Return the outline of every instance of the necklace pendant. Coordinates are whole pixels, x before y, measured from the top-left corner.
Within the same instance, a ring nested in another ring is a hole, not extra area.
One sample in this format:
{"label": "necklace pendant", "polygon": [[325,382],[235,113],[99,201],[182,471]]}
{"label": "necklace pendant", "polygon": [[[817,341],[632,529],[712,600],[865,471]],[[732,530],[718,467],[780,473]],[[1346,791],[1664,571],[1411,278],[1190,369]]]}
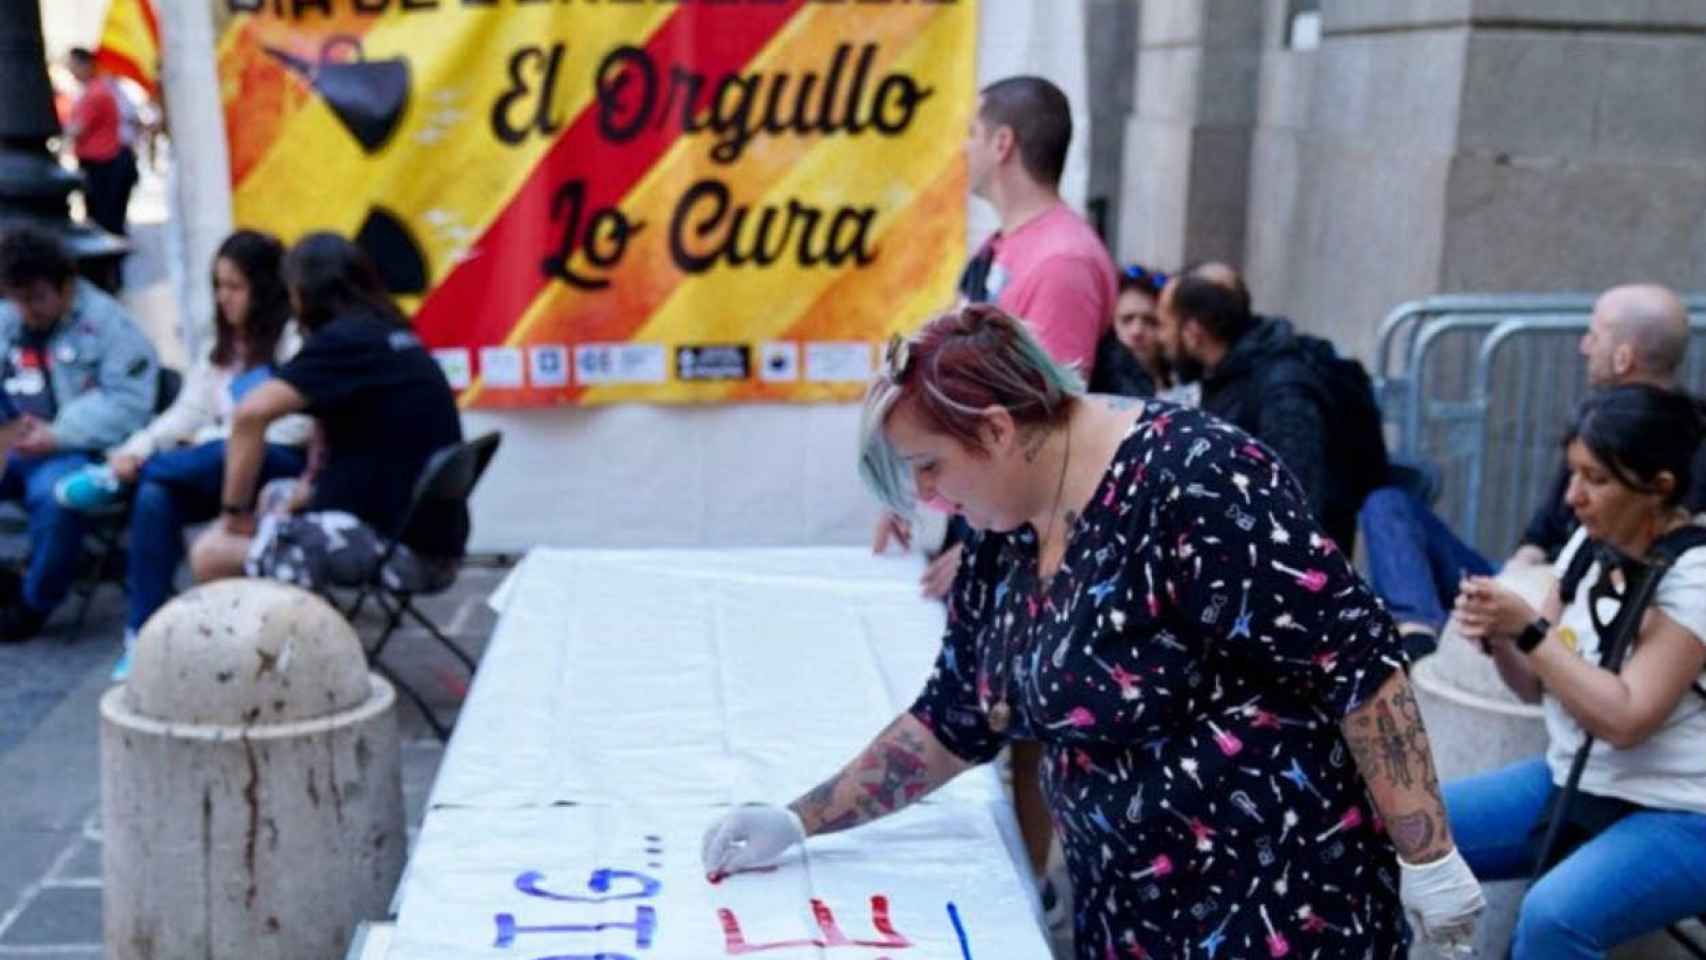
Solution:
{"label": "necklace pendant", "polygon": [[988,725],[993,732],[1000,734],[1005,732],[1011,719],[1011,709],[1004,699],[993,704],[989,709],[987,715]]}

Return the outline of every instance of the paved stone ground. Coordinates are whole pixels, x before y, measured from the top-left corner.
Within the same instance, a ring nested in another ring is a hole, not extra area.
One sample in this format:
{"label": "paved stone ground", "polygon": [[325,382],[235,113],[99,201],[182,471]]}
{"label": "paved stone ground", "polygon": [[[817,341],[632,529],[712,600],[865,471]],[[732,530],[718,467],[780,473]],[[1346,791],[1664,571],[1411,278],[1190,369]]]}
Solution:
{"label": "paved stone ground", "polygon": [[[0,959],[51,957],[93,960],[102,956],[100,791],[98,698],[111,686],[107,676],[118,650],[123,614],[122,593],[108,586],[97,597],[82,639],[69,643],[70,614],[59,614],[44,636],[23,645],[0,647]],[[386,662],[425,696],[441,718],[452,719],[462,692],[461,666],[420,628],[400,630],[386,651]],[[421,602],[424,611],[471,654],[481,653],[496,618],[483,603],[506,570],[493,564],[471,564],[450,592]],[[399,697],[402,777],[410,836],[418,827],[443,749],[412,705]],[[359,625],[368,637],[381,625],[364,615]]]}
{"label": "paved stone ground", "polygon": [[[110,585],[97,592],[84,630],[74,637],[75,598],[59,610],[41,637],[20,645],[0,645],[0,960],[47,957],[89,960],[102,957],[100,788],[98,699],[111,685],[107,676],[120,651],[124,606],[122,590]],[[122,297],[169,364],[183,367],[182,349],[175,340],[179,316],[172,291],[163,184],[157,174],[147,173],[130,207],[134,252],[125,264],[126,284]],[[419,628],[407,628],[392,639],[384,661],[427,698],[442,719],[452,719],[466,682],[460,664]],[[491,563],[470,563],[452,590],[419,605],[471,654],[481,653],[496,618],[483,603],[506,571]],[[412,704],[400,697],[401,760],[406,812],[412,839],[443,750]],[[0,563],[18,563],[27,546],[15,536],[17,525],[0,517]],[[358,626],[371,638],[380,625],[365,616]]]}

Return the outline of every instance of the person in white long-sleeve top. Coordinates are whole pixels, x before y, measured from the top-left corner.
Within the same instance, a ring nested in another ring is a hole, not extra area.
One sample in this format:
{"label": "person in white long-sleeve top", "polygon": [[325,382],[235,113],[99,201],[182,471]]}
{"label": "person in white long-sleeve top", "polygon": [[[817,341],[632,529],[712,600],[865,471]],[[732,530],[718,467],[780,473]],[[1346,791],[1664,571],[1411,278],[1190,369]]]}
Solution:
{"label": "person in white long-sleeve top", "polygon": [[[284,249],[276,237],[242,229],[229,236],[219,248],[212,268],[215,308],[215,343],[209,354],[194,365],[172,406],[107,453],[106,465],[111,481],[94,472],[87,483],[68,482],[65,495],[75,505],[93,506],[106,497],[123,497],[123,485],[134,485],[127,572],[128,609],[124,655],[113,672],[116,680],[124,677],[137,630],[171,595],[175,572],[185,556],[184,527],[218,516],[227,438],[235,406],[250,389],[272,377],[274,365],[288,359],[300,346],[281,272]],[[308,485],[306,448],[314,425],[310,417],[295,414],[270,424],[261,474],[268,480],[301,476]]]}

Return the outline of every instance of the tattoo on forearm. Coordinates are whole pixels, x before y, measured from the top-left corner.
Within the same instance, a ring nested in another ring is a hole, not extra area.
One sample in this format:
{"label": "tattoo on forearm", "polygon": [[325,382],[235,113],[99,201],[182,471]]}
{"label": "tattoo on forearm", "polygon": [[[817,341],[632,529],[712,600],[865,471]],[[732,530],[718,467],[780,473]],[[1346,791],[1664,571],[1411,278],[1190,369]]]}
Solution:
{"label": "tattoo on forearm", "polygon": [[1401,853],[1424,850],[1434,843],[1436,832],[1434,817],[1426,812],[1417,811],[1398,815],[1388,822],[1389,832],[1394,844]]}
{"label": "tattoo on forearm", "polygon": [[1367,705],[1365,709],[1351,716],[1346,738],[1360,769],[1368,776],[1382,776],[1404,790],[1420,786],[1428,790],[1437,786],[1425,731],[1413,697],[1407,688]]}
{"label": "tattoo on forearm", "polygon": [[1388,703],[1383,701],[1377,704],[1375,723],[1382,759],[1393,782],[1407,789],[1415,785],[1415,774],[1413,769],[1415,757],[1406,732],[1401,729]]}
{"label": "tattoo on forearm", "polygon": [[797,800],[792,806],[809,833],[824,833],[840,831],[858,825],[858,812],[850,808],[836,812],[834,795],[842,777],[839,775],[817,786]]}
{"label": "tattoo on forearm", "polygon": [[1400,682],[1346,718],[1343,728],[1345,739],[1377,803],[1385,802],[1383,812],[1391,839],[1400,854],[1411,860],[1448,841],[1449,834],[1438,781],[1420,711],[1409,684]]}
{"label": "tattoo on forearm", "polygon": [[926,743],[916,733],[900,726],[898,720],[853,762],[834,777],[803,795],[791,805],[811,834],[830,833],[851,828],[893,812],[923,796],[932,786],[926,755]]}

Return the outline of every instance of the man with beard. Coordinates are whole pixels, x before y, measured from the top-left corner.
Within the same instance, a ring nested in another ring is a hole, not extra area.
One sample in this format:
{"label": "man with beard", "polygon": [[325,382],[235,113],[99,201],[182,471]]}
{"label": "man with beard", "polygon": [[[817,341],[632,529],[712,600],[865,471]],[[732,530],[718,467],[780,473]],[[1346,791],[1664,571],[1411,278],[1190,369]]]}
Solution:
{"label": "man with beard", "polygon": [[1328,410],[1338,407],[1340,386],[1329,379],[1328,369],[1338,358],[1328,342],[1296,333],[1290,320],[1253,314],[1249,293],[1237,271],[1224,263],[1207,263],[1190,268],[1163,288],[1158,311],[1162,351],[1181,381],[1201,383],[1200,407],[1262,440],[1294,474],[1326,532],[1346,553],[1353,549],[1362,490],[1361,478],[1334,468],[1332,436],[1328,428]]}

